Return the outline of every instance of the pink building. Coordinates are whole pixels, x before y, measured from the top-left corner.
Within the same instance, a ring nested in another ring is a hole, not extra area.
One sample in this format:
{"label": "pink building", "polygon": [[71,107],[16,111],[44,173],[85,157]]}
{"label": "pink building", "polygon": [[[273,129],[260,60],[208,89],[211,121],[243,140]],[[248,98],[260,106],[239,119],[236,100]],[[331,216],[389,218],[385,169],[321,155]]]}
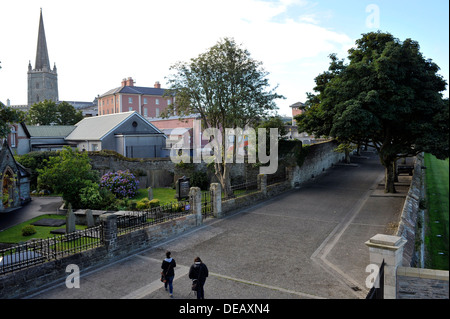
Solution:
{"label": "pink building", "polygon": [[131,77],[128,78],[123,79],[120,87],[111,90],[105,93],[98,98],[98,112],[99,116],[102,115],[113,114],[134,111],[147,118],[159,118],[161,115],[174,101],[174,97],[163,97],[165,90],[161,88],[160,82],[155,82],[154,87],[139,87],[134,85],[135,83]]}
{"label": "pink building", "polygon": [[295,118],[293,118],[297,115],[302,114],[302,110],[301,108],[305,105],[301,102],[297,102],[289,106],[292,108],[292,125],[295,126],[296,124]]}

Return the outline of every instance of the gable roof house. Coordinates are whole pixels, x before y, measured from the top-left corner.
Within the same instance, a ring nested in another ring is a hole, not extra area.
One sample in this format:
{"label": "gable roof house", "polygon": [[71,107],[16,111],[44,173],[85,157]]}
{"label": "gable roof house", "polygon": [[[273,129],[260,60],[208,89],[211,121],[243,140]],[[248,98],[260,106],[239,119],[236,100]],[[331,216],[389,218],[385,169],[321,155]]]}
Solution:
{"label": "gable roof house", "polygon": [[143,158],[168,157],[169,155],[166,149],[166,135],[135,111],[127,112],[85,118],[76,124],[74,130],[64,139],[70,143],[74,143],[79,150],[94,151],[98,151],[106,149],[115,151],[123,156],[131,158]]}

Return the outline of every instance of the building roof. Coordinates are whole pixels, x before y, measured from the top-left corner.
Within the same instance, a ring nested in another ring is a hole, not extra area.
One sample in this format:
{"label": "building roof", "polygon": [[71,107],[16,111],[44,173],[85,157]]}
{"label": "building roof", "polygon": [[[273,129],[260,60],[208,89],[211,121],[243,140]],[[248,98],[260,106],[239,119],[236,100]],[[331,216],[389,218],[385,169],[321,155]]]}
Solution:
{"label": "building roof", "polygon": [[46,39],[45,35],[43,19],[42,14],[42,10],[41,8],[40,15],[39,25],[38,40],[36,56],[35,65],[35,69],[40,70],[45,68],[50,69],[50,66],[48,53]]}
{"label": "building roof", "polygon": [[304,103],[300,102],[297,102],[289,106],[292,108],[300,108],[304,106]]}
{"label": "building roof", "polygon": [[166,89],[150,87],[128,86],[123,86],[108,91],[100,96],[100,98],[106,96],[115,94],[119,93],[126,94],[141,94],[146,95],[163,96]]}
{"label": "building roof", "polygon": [[76,124],[76,128],[66,137],[66,140],[101,140],[109,133],[117,127],[133,116],[137,116],[145,122],[155,130],[155,133],[162,133],[159,129],[149,122],[135,111],[127,112],[106,115],[90,117],[85,118]]}
{"label": "building roof", "polygon": [[75,128],[75,126],[71,125],[44,125],[34,126],[28,125],[27,128],[30,135],[30,137],[63,137],[63,138],[70,134]]}

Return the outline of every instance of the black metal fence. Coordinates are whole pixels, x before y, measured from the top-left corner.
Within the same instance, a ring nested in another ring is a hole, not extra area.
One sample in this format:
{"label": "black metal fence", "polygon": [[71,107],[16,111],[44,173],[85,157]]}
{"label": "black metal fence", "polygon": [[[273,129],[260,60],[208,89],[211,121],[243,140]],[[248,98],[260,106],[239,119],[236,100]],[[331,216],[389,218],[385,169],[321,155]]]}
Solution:
{"label": "black metal fence", "polygon": [[227,195],[226,192],[221,200],[225,200],[245,195],[259,191],[258,190],[258,184],[256,180],[231,186],[231,189],[233,193],[233,195]]}
{"label": "black metal fence", "polygon": [[384,299],[384,268],[385,264],[384,259],[379,269],[379,271],[376,280],[375,278],[375,283],[371,289],[370,290],[366,297],[366,299]]}
{"label": "black metal fence", "polygon": [[0,274],[4,274],[46,262],[59,259],[76,253],[101,246],[103,244],[102,233],[102,225],[93,227],[67,234],[59,235],[55,235],[51,238],[43,239],[39,239],[10,247],[5,249],[0,250]]}
{"label": "black metal fence", "polygon": [[208,217],[213,217],[213,205],[212,201],[213,195],[211,190],[206,190],[208,191],[202,191],[202,200],[201,198],[202,213],[203,219],[207,218]]}
{"label": "black metal fence", "polygon": [[189,201],[178,201],[156,207],[146,211],[140,211],[126,212],[119,216],[118,216],[117,220],[118,234],[121,235],[151,225],[162,223],[191,213],[191,209]]}

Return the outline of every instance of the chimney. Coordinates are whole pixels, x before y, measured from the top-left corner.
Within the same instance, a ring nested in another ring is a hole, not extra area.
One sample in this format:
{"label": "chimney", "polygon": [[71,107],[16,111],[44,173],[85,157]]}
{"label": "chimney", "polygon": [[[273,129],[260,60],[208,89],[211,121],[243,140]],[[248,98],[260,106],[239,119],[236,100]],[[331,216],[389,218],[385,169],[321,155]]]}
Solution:
{"label": "chimney", "polygon": [[126,86],[127,79],[125,78],[124,78],[121,83],[122,88],[123,87]]}
{"label": "chimney", "polygon": [[158,81],[156,81],[154,85],[154,88],[159,88],[157,89],[161,88],[160,82]]}
{"label": "chimney", "polygon": [[10,100],[8,98],[6,101],[7,103],[8,108],[10,105]]}
{"label": "chimney", "polygon": [[128,77],[128,79],[126,81],[126,85],[129,86],[134,86],[134,82],[132,78],[133,77]]}

